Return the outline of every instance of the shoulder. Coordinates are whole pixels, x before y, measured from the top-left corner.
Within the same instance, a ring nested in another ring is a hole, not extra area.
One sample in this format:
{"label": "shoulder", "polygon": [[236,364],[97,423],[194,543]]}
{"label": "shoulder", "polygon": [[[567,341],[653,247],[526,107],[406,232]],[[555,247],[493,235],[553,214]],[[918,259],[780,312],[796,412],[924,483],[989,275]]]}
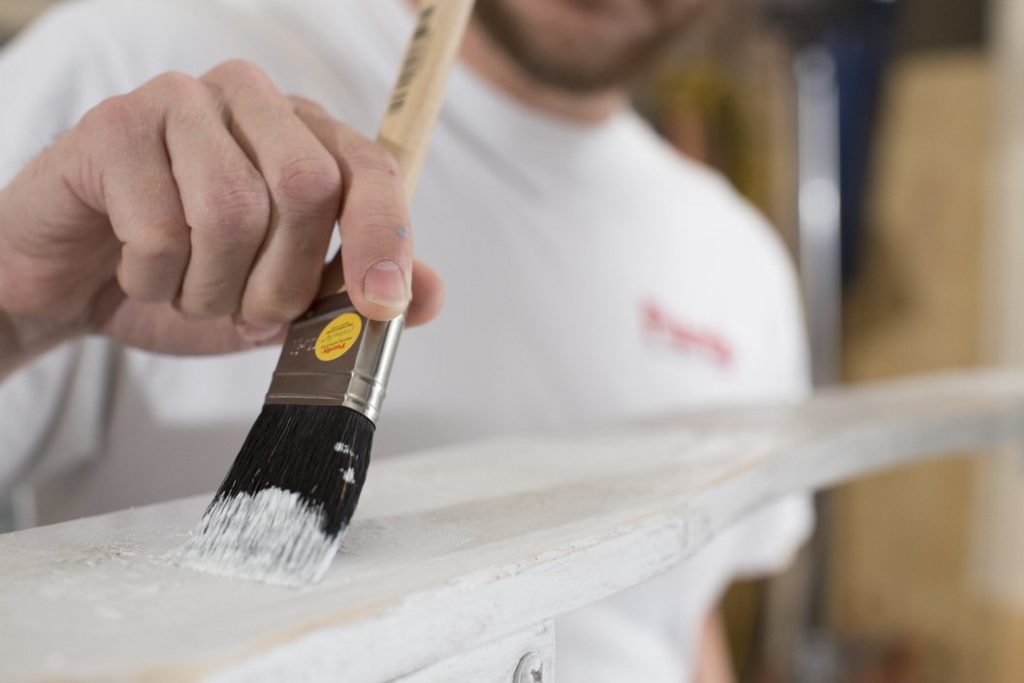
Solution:
{"label": "shoulder", "polygon": [[44,14],[44,21],[65,26],[81,26],[94,37],[101,34],[116,39],[118,45],[128,45],[148,51],[167,51],[171,46],[184,54],[216,50],[222,42],[231,50],[241,44],[258,45],[268,38],[277,43],[282,36],[291,36],[299,46],[310,38],[310,33],[323,30],[342,31],[343,35],[334,34],[335,39],[355,37],[365,33],[369,25],[394,19],[388,10],[394,10],[393,2],[363,2],[356,0],[66,0]]}
{"label": "shoulder", "polygon": [[325,4],[326,0],[136,0],[71,0],[57,4],[37,24],[37,31],[48,34],[50,47],[58,54],[65,41],[97,53],[129,77],[155,70],[175,68],[194,72],[234,56],[257,59],[292,52],[302,53],[311,26],[317,26],[316,15],[326,13],[328,19],[340,13],[340,9]]}
{"label": "shoulder", "polygon": [[[212,43],[219,22],[213,18],[221,3],[190,0],[73,0],[57,4],[46,12],[13,42],[5,57],[21,54],[35,64],[30,77],[40,88],[61,77],[81,81],[80,90],[111,90],[100,94],[106,96],[137,85],[139,78],[149,77],[157,64],[182,60],[183,55],[202,55]],[[22,87],[31,88],[34,83],[24,83]]]}
{"label": "shoulder", "polygon": [[70,27],[80,36],[76,42],[86,45],[127,77],[146,70],[149,66],[180,66],[185,69],[192,63],[202,63],[208,54],[220,52],[217,46],[222,45],[229,50],[237,47],[239,37],[252,28],[254,12],[245,10],[237,3],[220,0],[74,0],[59,5],[43,18],[53,31],[64,32]]}
{"label": "shoulder", "polygon": [[[116,32],[149,24],[166,27],[170,21],[172,26],[181,23],[191,23],[197,20],[215,20],[219,17],[239,14],[245,10],[247,4],[236,0],[68,0],[55,5],[44,14],[42,21],[84,21],[92,25],[99,25]],[[256,8],[266,5],[266,1],[254,0],[249,7]]]}
{"label": "shoulder", "polygon": [[73,42],[89,44],[98,35],[136,35],[141,31],[148,35],[150,29],[162,28],[170,40],[174,28],[183,24],[194,25],[196,21],[213,17],[225,4],[220,2],[202,2],[198,0],[80,0],[71,0],[57,4],[43,14],[30,30],[66,34],[70,38],[73,31],[80,37]]}
{"label": "shoulder", "polygon": [[643,194],[642,200],[659,219],[651,222],[660,233],[659,237],[669,243],[681,243],[680,248],[692,247],[697,242],[700,252],[713,258],[718,265],[740,270],[747,281],[760,280],[778,286],[791,287],[794,269],[790,255],[778,232],[757,208],[741,195],[726,178],[716,171],[683,155],[665,141],[637,116],[633,115],[623,122],[630,139],[627,174],[644,179],[637,191]]}
{"label": "shoulder", "polygon": [[240,58],[260,66],[283,91],[312,95],[307,89],[314,83],[330,95],[339,83],[353,88],[365,81],[379,81],[378,67],[381,36],[391,33],[396,0],[385,3],[350,0],[70,0],[57,6],[44,20],[49,35],[45,43],[59,62],[65,36],[81,50],[86,50],[114,84],[114,93],[132,89],[161,73],[177,70],[197,77],[222,62]]}
{"label": "shoulder", "polygon": [[152,0],[72,0],[57,4],[17,36],[0,54],[0,78],[7,96],[0,108],[0,129],[19,131],[16,136],[0,136],[0,183],[5,181],[55,138],[72,126],[91,107],[104,98],[129,90],[153,74],[157,55],[171,41],[181,42],[177,23],[187,20],[180,15],[173,23],[168,16],[200,4],[191,0],[180,0],[181,10],[171,11],[170,3]]}
{"label": "shoulder", "polygon": [[698,312],[727,333],[742,358],[743,381],[737,380],[747,395],[763,397],[800,396],[807,386],[807,352],[803,318],[803,305],[795,268],[787,248],[776,229],[721,174],[678,153],[638,119],[633,122],[629,145],[622,145],[631,166],[626,172],[643,179],[632,203],[636,211],[645,213],[649,240],[674,256],[670,285],[675,285],[680,309]]}

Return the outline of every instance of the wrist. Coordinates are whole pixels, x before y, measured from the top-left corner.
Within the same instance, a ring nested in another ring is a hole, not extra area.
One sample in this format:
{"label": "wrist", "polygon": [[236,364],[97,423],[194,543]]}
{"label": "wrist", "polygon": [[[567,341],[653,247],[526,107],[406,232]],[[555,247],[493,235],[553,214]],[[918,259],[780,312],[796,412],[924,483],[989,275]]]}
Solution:
{"label": "wrist", "polygon": [[11,187],[0,188],[0,381],[18,368],[51,348],[73,336],[66,326],[26,310],[25,305],[30,298],[24,290],[25,282],[20,280],[18,272],[24,272],[19,266],[17,252],[4,228],[21,220],[23,216],[17,213],[18,205],[13,205]]}
{"label": "wrist", "polygon": [[27,331],[23,322],[7,311],[0,302],[0,381],[20,366],[31,360],[32,355],[27,352],[28,344],[26,343]]}
{"label": "wrist", "polygon": [[22,355],[23,351],[19,336],[12,320],[4,311],[0,309],[0,381],[5,377],[20,363],[17,359]]}
{"label": "wrist", "polygon": [[0,301],[0,381],[30,361],[63,342],[75,336],[63,326],[29,316],[11,314]]}

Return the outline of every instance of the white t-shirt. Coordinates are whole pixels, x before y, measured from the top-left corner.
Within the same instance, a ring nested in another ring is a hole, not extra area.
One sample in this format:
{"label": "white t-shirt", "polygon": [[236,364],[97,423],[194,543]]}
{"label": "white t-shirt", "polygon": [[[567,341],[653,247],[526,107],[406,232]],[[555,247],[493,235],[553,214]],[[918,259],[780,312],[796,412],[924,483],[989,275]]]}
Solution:
{"label": "white t-shirt", "polygon": [[[806,353],[797,288],[784,250],[764,221],[720,177],[669,149],[631,110],[598,125],[577,125],[524,108],[461,64],[455,68],[411,212],[418,256],[437,268],[449,287],[446,308],[437,322],[405,333],[374,446],[374,458],[457,441],[725,402],[797,398],[806,391]],[[239,57],[260,64],[282,91],[311,97],[362,133],[372,136],[400,60],[413,17],[404,0],[87,0],[66,2],[24,33],[0,57],[0,185],[97,102],[171,69],[199,75],[222,61]],[[117,348],[102,339],[89,339],[54,350],[0,386],[0,489],[16,480],[34,486],[40,522],[51,522],[215,489],[257,414],[278,354],[274,349],[214,358],[173,358]],[[808,501],[793,497],[770,506],[741,521],[677,570],[565,618],[557,624],[559,681],[684,681],[701,618],[734,575],[780,568],[810,529]]]}

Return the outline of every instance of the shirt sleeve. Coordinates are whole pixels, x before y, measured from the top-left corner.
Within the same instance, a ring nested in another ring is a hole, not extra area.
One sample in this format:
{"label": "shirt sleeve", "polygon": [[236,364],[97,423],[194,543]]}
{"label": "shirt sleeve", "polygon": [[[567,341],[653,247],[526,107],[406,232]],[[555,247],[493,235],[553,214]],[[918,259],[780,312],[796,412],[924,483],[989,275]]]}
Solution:
{"label": "shirt sleeve", "polygon": [[[0,52],[0,80],[5,90],[0,106],[0,187],[8,184],[24,166],[77,121],[94,104],[117,91],[115,70],[103,56],[103,41],[90,33],[91,21],[84,21],[79,8],[70,3],[50,11],[20,34]],[[34,456],[39,453],[58,418],[81,352],[81,344],[67,344],[42,356],[0,384],[0,494],[9,489],[28,468]]]}
{"label": "shirt sleeve", "polygon": [[11,488],[29,468],[35,455],[40,451],[53,424],[59,414],[74,365],[75,351],[71,346],[65,346],[43,356],[0,384],[0,494]]}
{"label": "shirt sleeve", "polygon": [[[758,216],[757,221],[765,239],[757,258],[760,276],[757,289],[765,296],[762,314],[760,355],[755,362],[758,398],[773,402],[791,402],[805,399],[811,394],[810,360],[803,306],[797,275],[787,251],[770,226]],[[736,578],[763,575],[783,571],[812,532],[814,521],[812,498],[808,492],[782,497],[752,511],[725,530],[717,543],[722,553],[732,555],[734,562],[727,573]]]}
{"label": "shirt sleeve", "polygon": [[0,110],[0,185],[5,185],[33,158],[76,122],[93,105],[118,90],[116,68],[104,52],[102,36],[95,34],[93,17],[69,2],[48,12],[18,35],[0,53],[0,80],[4,85],[5,94]]}

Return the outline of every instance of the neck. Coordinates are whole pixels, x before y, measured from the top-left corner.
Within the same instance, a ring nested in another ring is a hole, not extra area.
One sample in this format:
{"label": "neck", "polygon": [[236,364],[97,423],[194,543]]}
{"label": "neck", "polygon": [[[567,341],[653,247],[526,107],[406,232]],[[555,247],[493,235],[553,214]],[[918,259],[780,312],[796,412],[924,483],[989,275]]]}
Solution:
{"label": "neck", "polygon": [[627,96],[622,91],[615,89],[593,93],[581,94],[556,89],[540,83],[528,74],[503,50],[497,45],[476,21],[472,21],[467,29],[461,55],[466,63],[485,79],[522,103],[545,113],[572,121],[584,123],[598,123],[607,119],[624,105]]}

